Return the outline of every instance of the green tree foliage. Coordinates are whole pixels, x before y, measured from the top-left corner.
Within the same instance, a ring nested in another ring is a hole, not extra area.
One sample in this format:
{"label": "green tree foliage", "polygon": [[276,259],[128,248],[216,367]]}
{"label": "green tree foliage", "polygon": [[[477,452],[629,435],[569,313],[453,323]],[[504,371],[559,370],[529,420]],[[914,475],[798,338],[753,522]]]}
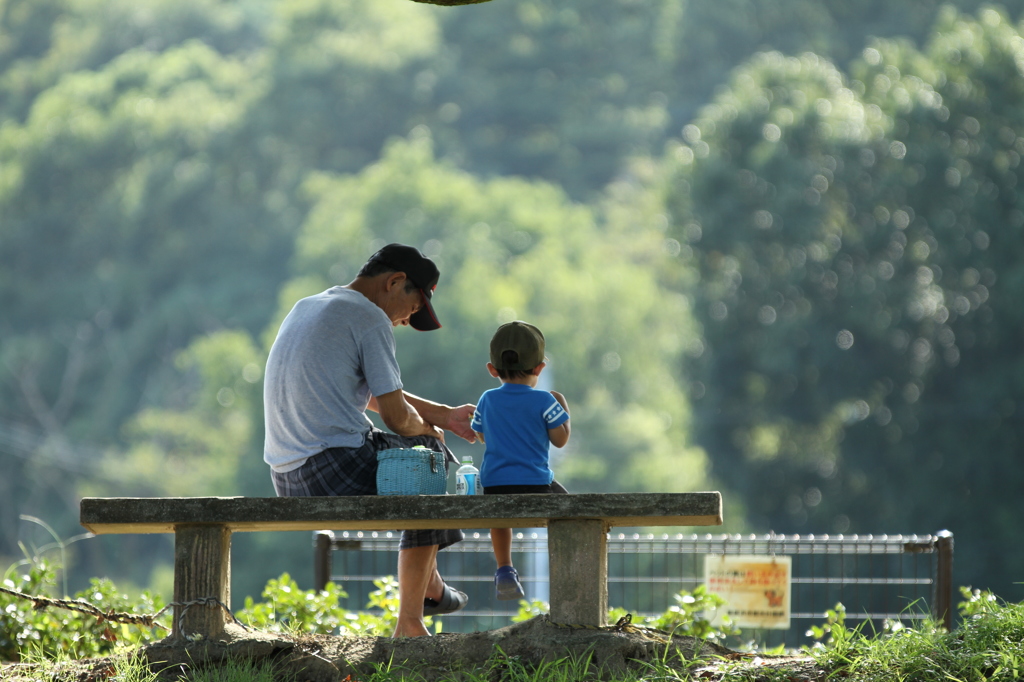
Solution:
{"label": "green tree foliage", "polygon": [[262,433],[262,402],[261,383],[264,359],[246,332],[221,332],[200,338],[179,354],[175,363],[185,381],[181,389],[183,405],[175,408],[147,408],[137,413],[125,426],[128,449],[111,453],[101,461],[109,483],[94,491],[86,484],[83,492],[101,494],[114,492],[127,496],[228,496],[237,493],[243,462],[259,455],[256,440]]}
{"label": "green tree foliage", "polygon": [[438,29],[432,12],[417,4],[402,0],[369,3],[356,0],[304,0],[274,4],[275,18],[259,74],[267,79],[267,88],[251,118],[262,143],[279,148],[288,155],[281,159],[288,173],[302,174],[317,169],[351,173],[376,160],[387,137],[406,134],[417,108],[411,96],[412,83],[423,62],[438,52]]}
{"label": "green tree foliage", "polygon": [[0,116],[23,120],[38,95],[57,84],[64,75],[83,70],[98,70],[124,53],[140,48],[153,52],[162,52],[197,38],[222,54],[247,54],[264,42],[266,4],[261,0],[243,3],[223,2],[219,0],[150,0],[142,4],[125,0],[5,0],[0,5]]}
{"label": "green tree foliage", "polygon": [[[278,180],[246,143],[243,122],[254,89],[245,64],[223,58],[198,41],[160,55],[140,51],[127,53],[99,72],[82,72],[69,76],[37,98],[24,124],[9,123],[0,128],[0,295],[6,303],[0,325],[0,391],[4,421],[30,424],[48,439],[35,448],[43,462],[76,462],[75,471],[93,463],[73,454],[70,442],[110,438],[133,413],[161,396],[173,356],[197,334],[222,326],[261,327],[290,249],[289,229],[296,220]],[[27,490],[16,488],[2,501],[13,518],[26,499]],[[23,461],[8,458],[15,479],[29,474]]]}
{"label": "green tree foliage", "polygon": [[985,9],[976,20],[947,13],[925,52],[899,41],[879,41],[865,51],[849,79],[818,57],[787,58],[775,52],[761,55],[736,74],[729,89],[704,111],[671,153],[673,170],[669,193],[674,223],[700,269],[701,283],[691,291],[706,347],[688,366],[701,383],[696,394],[698,442],[713,454],[714,471],[741,494],[757,527],[874,533],[899,521],[904,528],[970,528],[958,541],[958,568],[966,575],[1010,590],[1019,556],[1002,542],[1020,511],[1017,495],[978,493],[1018,488],[1014,465],[1020,434],[1017,410],[1023,369],[1013,339],[1021,324],[1016,295],[1024,219],[1014,186],[1021,147],[1020,33],[998,11]]}
{"label": "green tree foliage", "polygon": [[893,3],[880,0],[865,0],[850,3],[839,0],[725,0],[713,3],[683,3],[685,9],[678,11],[678,38],[673,44],[673,75],[678,89],[673,101],[673,126],[676,131],[691,120],[733,70],[758,52],[775,51],[791,55],[812,52],[829,60],[843,68],[859,56],[863,48],[875,37],[900,37],[923,43],[934,28],[935,20],[943,6],[954,5],[963,10],[973,11],[981,4],[975,0],[963,0],[953,3],[931,0],[909,3]]}
{"label": "green tree foliage", "polygon": [[[465,11],[435,11],[442,22],[444,41],[438,55],[415,78],[416,97],[431,113],[424,121],[434,130],[439,150],[475,173],[540,177],[559,184],[575,198],[590,198],[622,172],[629,158],[659,152],[667,134],[678,134],[735,68],[759,51],[774,49],[791,55],[810,50],[843,66],[858,55],[873,36],[902,36],[924,42],[943,3],[933,0],[905,4],[868,0],[853,3],[840,0],[729,0],[710,2],[611,0],[599,3],[582,0],[521,0],[517,2],[493,2]],[[973,11],[978,0],[960,0],[955,6]]]}
{"label": "green tree foliage", "polygon": [[668,126],[668,95],[674,91],[670,74],[672,52],[678,40],[677,25],[682,2],[675,0],[647,2],[614,1],[596,4],[585,0],[529,0],[521,2],[492,3],[467,12],[445,14],[446,55],[421,76],[438,108],[432,127],[437,127],[439,149],[463,161],[468,169],[484,174],[496,173],[540,177],[558,183],[575,197],[587,196],[613,179],[628,156],[655,151]]}
{"label": "green tree foliage", "polygon": [[[5,126],[0,134],[0,153],[4,170],[0,199],[4,214],[2,295],[9,302],[2,324],[6,340],[24,336],[25,342],[6,346],[4,390],[10,392],[15,379],[25,391],[40,366],[51,372],[71,367],[78,353],[86,356],[67,387],[74,392],[75,382],[93,379],[90,413],[75,416],[115,424],[135,402],[112,405],[96,398],[118,389],[140,363],[152,363],[152,355],[179,347],[197,330],[233,315],[239,324],[259,321],[260,312],[246,308],[247,292],[268,286],[245,274],[263,262],[273,268],[283,229],[272,226],[282,218],[247,200],[257,195],[259,182],[240,171],[235,134],[245,106],[247,74],[239,64],[225,61],[198,43],[164,55],[129,54],[100,74],[85,73],[66,80],[39,98],[25,126]],[[239,227],[258,219],[268,230],[250,240],[241,240]],[[234,270],[239,272],[231,288],[211,286]],[[71,412],[84,395],[59,395]],[[190,321],[182,320],[181,309],[188,309]],[[110,345],[120,352],[112,359]]]}

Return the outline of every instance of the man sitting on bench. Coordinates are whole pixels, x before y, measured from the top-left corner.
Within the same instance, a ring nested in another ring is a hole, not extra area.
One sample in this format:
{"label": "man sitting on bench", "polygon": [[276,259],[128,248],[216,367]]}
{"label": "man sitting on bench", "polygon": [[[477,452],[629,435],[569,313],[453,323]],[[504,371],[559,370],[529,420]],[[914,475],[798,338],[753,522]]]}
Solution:
{"label": "man sitting on bench", "polygon": [[[271,467],[274,486],[278,496],[376,495],[377,451],[419,445],[447,453],[448,461],[456,461],[444,443],[443,428],[471,442],[476,441],[470,423],[475,407],[470,404],[453,407],[424,400],[403,391],[392,328],[405,325],[424,332],[440,328],[430,301],[440,274],[435,264],[413,247],[392,243],[371,256],[353,281],[298,301],[283,322],[267,359],[264,393],[266,432],[264,459]],[[461,529],[404,531],[399,547],[398,574],[400,604],[395,637],[428,635],[422,616],[455,612],[465,607],[468,596],[444,583],[436,568],[436,552],[464,538]],[[392,434],[375,428],[364,411],[368,408],[377,412]]]}

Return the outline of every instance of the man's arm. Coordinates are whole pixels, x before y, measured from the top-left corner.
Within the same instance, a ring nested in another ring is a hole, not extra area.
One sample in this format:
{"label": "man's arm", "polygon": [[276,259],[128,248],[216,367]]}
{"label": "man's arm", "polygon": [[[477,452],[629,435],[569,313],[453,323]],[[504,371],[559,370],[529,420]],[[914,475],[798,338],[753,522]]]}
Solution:
{"label": "man's arm", "polygon": [[453,407],[423,399],[401,390],[370,399],[368,408],[381,414],[382,419],[389,429],[400,435],[418,435],[424,432],[434,436],[433,432],[418,431],[414,433],[402,433],[389,423],[382,404],[382,399],[397,395],[401,400],[402,405],[393,406],[400,412],[406,408],[413,411],[418,419],[430,426],[448,430],[471,443],[475,442],[477,436],[469,426],[476,406],[469,404]]}
{"label": "man's arm", "polygon": [[425,421],[435,426],[452,432],[470,443],[474,443],[476,439],[475,434],[470,425],[475,408],[473,404],[467,404],[456,407],[449,406],[433,402],[405,392],[406,399]]}
{"label": "man's arm", "polygon": [[444,440],[444,435],[442,431],[424,418],[406,398],[406,394],[401,389],[378,396],[371,397],[368,408],[378,412],[386,427],[396,434],[404,436],[429,435]]}

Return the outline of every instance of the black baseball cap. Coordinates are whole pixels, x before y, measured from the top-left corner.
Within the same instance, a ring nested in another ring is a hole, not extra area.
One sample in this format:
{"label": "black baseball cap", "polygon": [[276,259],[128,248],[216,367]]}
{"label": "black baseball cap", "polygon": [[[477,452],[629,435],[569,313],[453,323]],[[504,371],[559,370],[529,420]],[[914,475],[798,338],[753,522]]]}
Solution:
{"label": "black baseball cap", "polygon": [[392,243],[385,246],[370,257],[367,263],[381,263],[405,274],[422,293],[423,306],[409,318],[409,324],[415,329],[422,331],[431,331],[441,327],[432,306],[431,298],[439,278],[439,270],[433,262],[414,247],[396,243]]}
{"label": "black baseball cap", "polygon": [[[537,327],[522,321],[513,321],[500,326],[493,336],[490,345],[490,359],[495,368],[499,370],[509,370],[530,371],[544,362],[545,340],[543,335]],[[517,355],[517,362],[507,363],[503,362],[502,356],[505,351],[514,351]]]}

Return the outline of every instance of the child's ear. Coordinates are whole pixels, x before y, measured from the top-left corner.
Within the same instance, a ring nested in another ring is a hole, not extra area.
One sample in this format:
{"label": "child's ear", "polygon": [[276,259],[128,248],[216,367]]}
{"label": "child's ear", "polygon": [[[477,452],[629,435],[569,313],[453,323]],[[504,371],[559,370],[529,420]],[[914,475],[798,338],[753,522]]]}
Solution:
{"label": "child's ear", "polygon": [[547,364],[542,362],[538,365],[532,370],[531,369],[531,374],[536,375],[534,376],[539,376],[546,365]]}
{"label": "child's ear", "polygon": [[486,365],[488,371],[493,378],[499,378],[498,370],[495,367],[490,361]]}

